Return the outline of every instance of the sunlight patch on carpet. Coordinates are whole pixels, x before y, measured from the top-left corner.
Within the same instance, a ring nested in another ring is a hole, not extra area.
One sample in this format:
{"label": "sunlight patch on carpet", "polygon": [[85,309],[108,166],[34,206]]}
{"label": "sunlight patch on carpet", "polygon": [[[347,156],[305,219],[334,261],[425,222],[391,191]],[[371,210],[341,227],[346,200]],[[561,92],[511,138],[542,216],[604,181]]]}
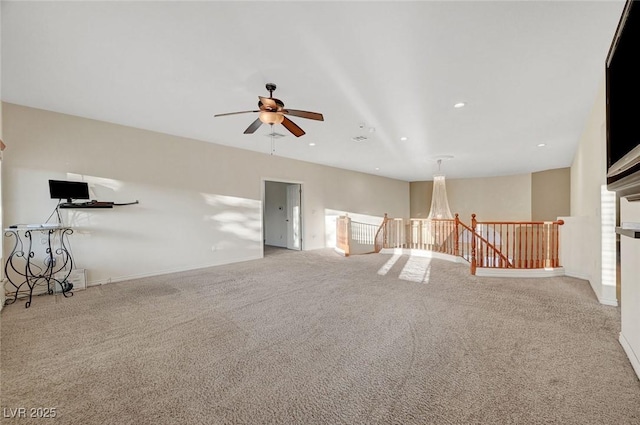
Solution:
{"label": "sunlight patch on carpet", "polygon": [[399,276],[400,279],[419,283],[428,283],[430,275],[431,263],[431,258],[411,256],[403,268]]}
{"label": "sunlight patch on carpet", "polygon": [[385,276],[393,266],[398,260],[401,256],[400,254],[396,254],[392,256],[391,256],[389,260],[378,270],[377,274]]}

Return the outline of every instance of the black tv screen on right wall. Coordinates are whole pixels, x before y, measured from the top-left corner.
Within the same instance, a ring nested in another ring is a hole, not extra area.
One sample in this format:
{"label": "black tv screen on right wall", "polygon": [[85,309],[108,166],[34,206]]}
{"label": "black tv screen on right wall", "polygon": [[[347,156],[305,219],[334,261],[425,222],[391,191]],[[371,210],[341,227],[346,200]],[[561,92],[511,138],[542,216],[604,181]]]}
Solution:
{"label": "black tv screen on right wall", "polygon": [[606,61],[606,77],[607,183],[608,189],[615,191],[621,196],[631,200],[640,199],[640,5],[638,1],[627,0]]}

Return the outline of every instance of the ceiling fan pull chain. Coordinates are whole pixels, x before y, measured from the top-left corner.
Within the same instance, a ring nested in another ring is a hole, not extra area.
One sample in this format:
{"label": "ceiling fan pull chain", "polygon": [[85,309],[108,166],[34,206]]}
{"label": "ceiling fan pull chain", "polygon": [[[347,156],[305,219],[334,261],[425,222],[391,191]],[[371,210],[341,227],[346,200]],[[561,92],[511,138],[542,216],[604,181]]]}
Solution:
{"label": "ceiling fan pull chain", "polygon": [[273,128],[273,124],[270,124],[271,130],[271,155],[274,155],[275,151],[275,141]]}

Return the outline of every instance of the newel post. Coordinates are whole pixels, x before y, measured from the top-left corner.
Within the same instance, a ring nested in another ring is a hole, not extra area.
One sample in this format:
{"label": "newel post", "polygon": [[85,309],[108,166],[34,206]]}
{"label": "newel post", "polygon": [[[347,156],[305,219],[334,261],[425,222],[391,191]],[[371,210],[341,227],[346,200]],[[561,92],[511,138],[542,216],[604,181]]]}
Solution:
{"label": "newel post", "polygon": [[459,215],[457,212],[455,215],[455,229],[454,227],[455,234],[454,256],[459,256],[459,223],[460,223],[459,219]]}
{"label": "newel post", "polygon": [[476,258],[476,231],[477,225],[476,214],[472,214],[471,225],[472,233],[471,238],[471,274],[474,275],[476,274],[476,265],[477,267]]}
{"label": "newel post", "polygon": [[554,255],[552,267],[560,267],[559,254],[560,235],[560,231],[559,226],[564,225],[564,221],[561,219],[559,220],[558,220],[554,230],[555,238]]}
{"label": "newel post", "polygon": [[350,255],[350,246],[352,238],[351,229],[351,219],[346,212],[342,221],[343,235],[344,239],[343,244],[344,244],[343,249],[345,253],[345,257]]}
{"label": "newel post", "polygon": [[386,248],[388,247],[388,227],[387,223],[389,219],[387,213],[384,214],[383,225],[383,247]]}

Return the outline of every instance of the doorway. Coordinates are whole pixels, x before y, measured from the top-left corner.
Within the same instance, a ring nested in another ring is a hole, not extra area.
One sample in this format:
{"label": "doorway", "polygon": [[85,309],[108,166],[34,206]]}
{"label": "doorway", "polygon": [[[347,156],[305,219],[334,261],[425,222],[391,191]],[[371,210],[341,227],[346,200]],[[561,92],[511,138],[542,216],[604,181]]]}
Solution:
{"label": "doorway", "polygon": [[265,247],[270,247],[283,248],[293,250],[302,250],[302,184],[293,182],[287,182],[264,180],[263,195],[263,242]]}

